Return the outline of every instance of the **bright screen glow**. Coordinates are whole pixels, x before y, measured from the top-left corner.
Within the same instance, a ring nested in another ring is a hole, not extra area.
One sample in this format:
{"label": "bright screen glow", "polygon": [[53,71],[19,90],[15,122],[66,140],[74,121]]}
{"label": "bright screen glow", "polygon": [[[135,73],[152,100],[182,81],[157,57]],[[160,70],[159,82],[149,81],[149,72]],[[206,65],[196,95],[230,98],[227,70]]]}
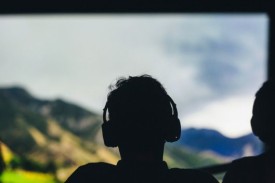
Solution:
{"label": "bright screen glow", "polygon": [[[0,16],[0,88],[16,86],[23,87],[38,99],[54,100],[59,98],[101,115],[109,91],[108,86],[122,76],[149,74],[159,80],[164,86],[177,105],[183,129],[197,128],[202,129],[213,129],[230,138],[236,138],[251,133],[250,120],[254,95],[266,78],[267,64],[267,42],[268,20],[267,16],[262,14],[124,14],[90,14],[85,15],[42,15]],[[58,168],[56,173],[59,180],[64,181],[69,174],[79,165],[92,161],[106,161],[114,163],[118,157],[101,148],[94,150],[92,145],[78,151],[69,147],[80,147],[76,137],[64,131],[54,122],[50,121],[48,130],[59,135],[58,146],[56,139],[49,138],[39,130],[29,127],[28,132],[42,150],[47,144],[55,153],[53,160]],[[221,152],[222,155],[215,156],[215,161],[198,161],[194,164],[189,165],[179,159],[165,158],[172,167],[178,163],[183,167],[196,167],[225,162],[240,156],[228,158],[226,152]],[[242,156],[253,154],[250,146],[244,144]],[[61,155],[60,150],[65,154],[69,151],[72,158],[68,160]],[[203,157],[214,157],[213,153],[207,150],[203,153]],[[32,149],[29,155],[34,159],[36,151]],[[90,155],[87,150],[93,149],[94,155]],[[167,153],[172,156],[173,150],[169,149]],[[47,113],[47,108],[43,108],[42,114]],[[83,122],[84,128],[89,123]]]}

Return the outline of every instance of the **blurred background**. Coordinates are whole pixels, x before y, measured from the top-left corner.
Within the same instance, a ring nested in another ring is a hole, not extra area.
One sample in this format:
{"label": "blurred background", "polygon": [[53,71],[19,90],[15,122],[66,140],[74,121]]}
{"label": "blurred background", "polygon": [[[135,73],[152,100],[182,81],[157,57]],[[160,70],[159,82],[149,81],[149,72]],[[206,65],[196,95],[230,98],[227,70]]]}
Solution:
{"label": "blurred background", "polygon": [[161,82],[177,105],[182,125],[182,138],[176,143],[167,143],[165,151],[165,159],[170,167],[197,168],[225,163],[244,156],[256,155],[262,152],[263,146],[259,140],[251,134],[250,123],[254,94],[265,80],[267,71],[267,51],[268,17],[264,14],[73,14],[46,15],[0,15],[0,161],[0,183],[30,182],[53,183],[63,182],[78,166],[91,162],[103,161],[115,164],[120,158],[117,149],[105,147],[101,136],[102,112],[109,91],[108,86],[120,77],[147,74],[151,75]]}

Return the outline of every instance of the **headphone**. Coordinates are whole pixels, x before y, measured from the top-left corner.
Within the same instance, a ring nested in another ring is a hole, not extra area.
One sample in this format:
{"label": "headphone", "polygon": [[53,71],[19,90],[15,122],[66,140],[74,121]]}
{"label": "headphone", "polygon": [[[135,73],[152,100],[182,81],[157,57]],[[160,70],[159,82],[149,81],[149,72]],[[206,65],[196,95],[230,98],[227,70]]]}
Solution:
{"label": "headphone", "polygon": [[[166,142],[172,142],[176,141],[180,138],[181,134],[181,126],[180,121],[178,117],[178,113],[176,105],[172,99],[169,95],[166,95],[168,99],[173,112],[171,116],[166,119],[167,121],[163,126],[161,129],[163,130],[164,138]],[[120,135],[122,129],[120,128],[116,125],[117,123],[113,120],[107,120],[107,118],[106,118],[109,102],[110,101],[107,101],[103,110],[103,118],[102,131],[104,142],[105,145],[109,147],[114,147],[118,146],[119,140],[119,133]]]}

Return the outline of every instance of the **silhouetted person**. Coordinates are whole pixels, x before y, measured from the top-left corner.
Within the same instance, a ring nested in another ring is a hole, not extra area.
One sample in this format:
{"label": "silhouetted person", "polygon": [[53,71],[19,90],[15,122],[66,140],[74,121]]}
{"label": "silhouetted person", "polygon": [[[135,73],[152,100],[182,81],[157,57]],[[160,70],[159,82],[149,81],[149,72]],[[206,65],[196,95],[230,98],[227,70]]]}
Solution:
{"label": "silhouetted person", "polygon": [[265,143],[266,147],[266,152],[258,156],[241,158],[241,159],[233,161],[231,167],[226,174],[224,178],[223,183],[275,183],[275,82],[270,80],[264,83],[262,87],[257,91],[254,103],[253,110],[253,114],[251,120],[251,125],[253,133],[258,136],[261,141]]}
{"label": "silhouetted person", "polygon": [[166,162],[163,161],[164,142],[173,142],[180,138],[181,129],[180,122],[177,116],[177,110],[176,105],[166,92],[162,85],[155,79],[147,75],[142,76],[125,78],[118,80],[115,86],[109,87],[113,90],[109,94],[104,110],[102,130],[105,145],[109,147],[118,147],[122,159],[115,165],[104,163],[92,163],[79,167],[68,179],[65,183],[84,183],[93,182],[108,183],[112,182],[119,183],[160,183],[164,182],[173,183],[183,182],[188,183],[218,183],[211,175],[199,171],[184,169],[168,169]]}

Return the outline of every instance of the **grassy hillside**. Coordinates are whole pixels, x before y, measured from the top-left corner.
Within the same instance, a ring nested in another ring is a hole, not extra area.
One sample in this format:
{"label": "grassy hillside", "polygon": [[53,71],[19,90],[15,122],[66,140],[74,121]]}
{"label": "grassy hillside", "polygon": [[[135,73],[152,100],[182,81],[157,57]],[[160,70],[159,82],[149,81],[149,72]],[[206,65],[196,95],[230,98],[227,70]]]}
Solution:
{"label": "grassy hillside", "polygon": [[13,167],[16,160],[17,161],[19,162],[23,160],[15,154],[2,142],[0,142],[1,157],[3,158],[3,162],[5,166],[4,172],[0,173],[0,182],[3,183],[20,183],[25,182],[32,183],[36,182],[45,183],[57,183],[59,182],[53,174],[34,171],[28,171],[18,167],[17,168]]}
{"label": "grassy hillside", "polygon": [[38,183],[36,182],[43,183],[57,183],[58,181],[50,174],[35,172],[20,170],[13,171],[9,170],[10,171],[6,171],[0,176],[0,180],[4,183],[26,183]]}
{"label": "grassy hillside", "polygon": [[[43,100],[39,100],[33,97],[24,90],[20,88],[11,88],[9,89],[0,89],[0,139],[7,145],[3,150],[7,165],[12,168],[31,171],[36,171],[53,174],[58,179],[63,181],[79,165],[94,161],[102,161],[114,163],[118,160],[118,154],[112,150],[105,148],[100,140],[97,140],[100,135],[100,123],[99,116],[75,105],[67,103],[61,100],[49,101]],[[8,152],[12,152],[17,155],[13,157]],[[4,174],[6,178],[11,172]]]}

